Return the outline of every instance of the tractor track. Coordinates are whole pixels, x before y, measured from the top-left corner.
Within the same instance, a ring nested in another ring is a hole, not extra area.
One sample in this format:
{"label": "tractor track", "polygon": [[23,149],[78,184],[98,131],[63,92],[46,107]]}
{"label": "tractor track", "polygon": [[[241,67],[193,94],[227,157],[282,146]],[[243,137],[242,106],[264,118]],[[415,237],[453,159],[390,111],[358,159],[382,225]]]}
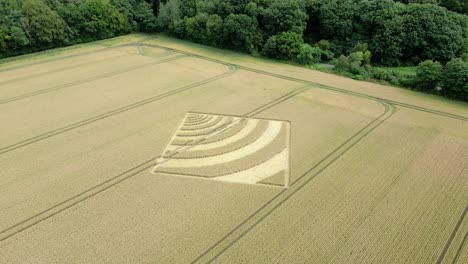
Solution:
{"label": "tractor track", "polygon": [[[72,197],[38,213],[1,231],[0,232],[0,242],[16,235],[68,209],[120,183],[135,176],[144,171],[149,169],[155,165],[155,160],[161,156],[157,157],[153,157],[113,177],[90,188]],[[302,92],[309,90],[305,87],[302,87],[285,94],[243,115],[245,118],[253,113],[257,114],[270,108],[275,106],[280,103],[285,101]],[[222,127],[217,129],[223,129]]]}
{"label": "tractor track", "polygon": [[[436,262],[437,264],[441,264],[443,261],[455,237],[463,222],[465,218],[468,213],[468,205],[467,205],[459,218],[446,243]],[[460,246],[457,251],[455,258],[454,257],[453,263],[456,263],[457,260],[462,248],[463,248],[464,244],[466,241],[468,233],[466,233],[462,242]]]}
{"label": "tractor track", "polygon": [[0,100],[0,104],[4,104],[35,96],[71,87],[81,84],[90,82],[109,77],[136,70],[142,69],[148,67],[183,58],[188,57],[185,55],[180,55],[182,56],[177,56],[164,59],[152,62],[134,66],[116,71],[96,76],[80,80],[67,83],[40,90],[33,92],[20,95]]}
{"label": "tractor track", "polygon": [[320,161],[310,168],[291,184],[289,188],[281,191],[267,202],[218,241],[196,258],[190,263],[210,263],[226,251],[282,205],[311,181],[327,168],[378,127],[394,114],[395,108],[391,105],[384,103],[385,109],[383,113],[357,132]]}
{"label": "tractor track", "polygon": [[14,144],[1,148],[0,149],[0,155],[11,151],[31,144],[63,133],[79,127],[110,117],[147,104],[179,93],[223,78],[232,74],[236,72],[236,68],[230,67],[229,71],[220,75],[210,78],[176,89],[151,97],[145,99],[113,110],[72,124],[45,133],[28,139],[23,140]]}
{"label": "tractor track", "polygon": [[[93,54],[97,53],[111,49],[114,49],[127,46],[133,46],[143,41],[151,40],[157,38],[153,36],[147,36],[140,41],[129,43],[121,44],[113,46],[106,46],[105,43],[96,43],[100,41],[85,43],[84,45],[92,44],[89,46],[98,46],[102,48],[89,51],[82,52],[69,55],[62,56],[59,54],[51,56],[61,56],[56,58],[44,59],[39,61],[6,68],[0,68],[0,72],[6,72],[23,68],[31,66],[44,64],[46,63],[58,61],[76,57],[84,56]],[[64,50],[63,52],[69,51],[74,49]],[[45,54],[49,51],[44,51]],[[76,48],[82,48],[81,46]]]}
{"label": "tractor track", "polygon": [[335,87],[325,85],[315,82],[308,81],[303,79],[292,77],[287,76],[270,72],[249,67],[236,64],[228,63],[224,61],[217,59],[210,58],[205,56],[193,53],[156,44],[140,43],[138,44],[141,45],[158,48],[165,49],[182,54],[190,55],[190,56],[226,65],[228,64],[236,66],[238,69],[245,70],[282,79],[301,83],[314,85],[318,88],[320,88],[333,91],[357,96],[376,100],[397,106],[411,109],[445,117],[457,119],[463,121],[468,121],[468,117],[449,113],[432,109],[409,104],[391,100],[379,97],[351,91]]}
{"label": "tractor track", "polygon": [[[451,118],[467,122],[468,117],[458,115],[432,109],[385,99],[339,88],[322,85],[318,83],[286,76],[252,68],[234,64],[192,53],[166,47],[159,45],[141,43],[137,45],[161,48],[175,52],[210,61],[236,68],[295,82],[311,85],[320,88],[376,101],[384,105],[385,109],[384,113],[365,126],[295,180],[287,190],[285,188],[238,225],[220,240],[196,258],[192,263],[210,263],[222,254],[254,228],[322,172],[393,115],[396,110],[395,106],[412,109],[430,114]],[[75,205],[100,193],[121,182],[138,174],[154,165],[153,158],[127,171],[76,196],[82,197],[58,211],[54,209],[75,199],[71,198],[53,207],[0,232],[0,242],[23,231]],[[246,114],[255,115],[268,109],[297,95],[308,89],[304,89],[300,92],[294,91],[288,95],[279,98]],[[17,147],[28,145],[38,141],[99,120],[106,117],[91,120],[79,125],[73,125],[65,130],[52,133],[48,136],[40,135],[39,139]],[[449,239],[437,263],[441,263],[459,227],[458,224]],[[49,212],[48,215],[32,223],[28,222]],[[462,216],[462,221],[468,211],[467,206]],[[0,154],[10,151],[4,148],[0,150]],[[86,193],[97,189],[102,187],[102,190]],[[123,44],[127,46],[136,44]],[[20,142],[12,146],[23,143]]]}

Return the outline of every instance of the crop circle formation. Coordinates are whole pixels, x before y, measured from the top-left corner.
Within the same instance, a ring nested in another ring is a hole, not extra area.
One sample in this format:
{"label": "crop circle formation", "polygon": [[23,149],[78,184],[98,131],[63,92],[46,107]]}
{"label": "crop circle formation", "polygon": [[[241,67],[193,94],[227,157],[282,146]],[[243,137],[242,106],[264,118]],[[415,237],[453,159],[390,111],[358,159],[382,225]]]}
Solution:
{"label": "crop circle formation", "polygon": [[173,135],[153,169],[153,173],[162,173],[183,176],[191,176],[220,181],[254,184],[260,183],[269,185],[269,179],[281,179],[279,185],[287,186],[289,175],[289,139],[290,127],[288,122],[283,121],[198,113],[187,113],[182,122]]}

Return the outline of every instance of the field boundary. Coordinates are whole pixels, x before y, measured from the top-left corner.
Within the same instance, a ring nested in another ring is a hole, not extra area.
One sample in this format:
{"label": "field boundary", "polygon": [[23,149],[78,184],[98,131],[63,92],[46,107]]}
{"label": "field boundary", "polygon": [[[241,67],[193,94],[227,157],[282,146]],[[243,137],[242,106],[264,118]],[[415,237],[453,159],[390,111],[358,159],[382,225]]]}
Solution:
{"label": "field boundary", "polygon": [[[154,157],[116,176],[90,188],[77,195],[32,216],[20,222],[1,231],[0,232],[0,242],[5,240],[18,234],[78,204],[130,178],[135,176],[144,171],[154,166],[154,161],[161,156]],[[309,90],[310,85],[306,85],[283,95],[271,101],[252,110],[243,116],[253,116],[269,109],[305,91]],[[288,189],[282,188],[282,190],[252,215],[247,219],[249,219],[256,215],[258,211],[264,208]],[[230,66],[230,71],[222,75],[229,75],[234,70]],[[380,118],[378,117],[367,126],[365,128],[369,126]],[[385,111],[382,115],[386,114],[388,109],[386,106]],[[245,221],[236,227],[235,230],[239,228]],[[220,77],[215,77],[216,79],[220,79]],[[338,157],[332,161],[333,163]],[[73,129],[71,128],[65,131]],[[330,163],[325,168],[321,169],[324,170]],[[232,230],[228,235],[232,233]]]}
{"label": "field boundary", "polygon": [[30,75],[14,78],[10,80],[4,81],[0,81],[0,85],[10,84],[13,83],[30,79],[45,75],[56,73],[72,69],[91,64],[96,63],[102,62],[107,60],[119,58],[125,56],[129,55],[127,54],[122,54],[111,57],[89,62],[85,62],[74,65],[73,66],[63,67],[59,69],[54,70],[45,72],[30,74]]}
{"label": "field boundary", "polygon": [[161,64],[182,58],[188,57],[185,55],[179,55],[181,56],[176,56],[164,59],[159,60],[152,62],[134,66],[112,72],[80,80],[67,83],[40,90],[33,92],[20,95],[0,100],[0,104],[4,104],[35,96],[71,87],[81,84],[90,82],[109,77],[132,71],[141,69],[152,66]]}
{"label": "field boundary", "polygon": [[[162,156],[157,156],[145,161],[138,165],[105,181],[94,186],[70,198],[38,213],[5,229],[0,231],[0,242],[5,240],[18,234],[74,206],[118,184],[137,175],[142,172],[154,166],[154,161]],[[255,109],[263,109],[262,112],[292,97],[291,94],[297,94],[308,90],[307,87],[302,87],[287,93]]]}
{"label": "field boundary", "polygon": [[58,135],[71,130],[115,115],[153,102],[173,95],[223,78],[232,74],[238,70],[234,67],[230,67],[228,71],[222,74],[197,82],[172,90],[165,93],[159,94],[134,103],[128,105],[123,107],[118,108],[108,112],[71,124],[67,126],[50,131],[45,133],[13,144],[2,148],[0,148],[0,155],[19,148],[23,147],[50,137]]}
{"label": "field boundary", "polygon": [[[14,60],[3,63],[0,64],[0,73],[19,69],[30,66],[44,64],[50,62],[58,61],[70,58],[83,56],[92,54],[107,50],[112,49],[118,48],[143,42],[149,40],[156,39],[157,37],[148,35],[139,40],[128,43],[119,44],[114,46],[107,46],[103,43],[110,41],[111,39],[100,40],[92,42],[77,44],[81,46],[76,47],[77,49],[89,46],[90,47],[99,47],[98,49],[87,51],[77,53],[69,55],[59,54],[52,54],[49,56],[61,56],[56,58],[42,59],[38,59],[41,61],[32,62],[10,67],[6,66],[6,67],[1,66],[3,64],[19,62],[23,59],[18,57],[17,61]],[[49,50],[41,51],[34,53],[19,55],[20,56],[25,56],[45,54],[56,49],[51,49]],[[64,52],[71,51],[76,48],[68,49],[74,45],[67,47],[58,47],[58,49],[64,49],[63,53]],[[8,58],[3,59],[9,59]],[[27,58],[24,59],[27,60]]]}
{"label": "field boundary", "polygon": [[[109,58],[105,58],[94,61],[88,62],[84,62],[76,65],[65,67],[63,67],[57,70],[55,70],[39,73],[29,75],[16,78],[15,78],[11,80],[0,82],[0,85],[8,84],[26,80],[40,76],[45,75],[52,74],[72,69],[77,68],[82,66],[96,63],[101,62],[112,59],[115,59],[130,55],[134,55],[136,54],[127,53],[123,52],[124,54],[117,55]],[[140,50],[141,46],[137,46],[139,47],[137,56],[142,56],[154,59],[164,58],[172,54],[174,53],[172,52],[167,50],[166,49],[164,53],[159,56],[150,56],[145,54]],[[104,52],[109,50],[107,49],[104,49],[96,51],[95,52],[90,54],[94,54]],[[126,46],[119,46],[117,47],[112,47],[113,49],[116,48],[121,48]]]}
{"label": "field boundary", "polygon": [[446,117],[451,118],[457,119],[463,121],[468,122],[468,117],[467,117],[446,112],[432,109],[409,104],[404,103],[362,93],[347,90],[340,88],[324,85],[319,83],[297,78],[274,73],[232,63],[228,63],[219,59],[215,59],[205,56],[194,53],[181,50],[157,44],[149,43],[138,43],[141,45],[171,50],[171,51],[192,56],[198,58],[206,60],[223,64],[228,64],[236,66],[237,68],[249,71],[282,79],[292,81],[309,84],[313,85],[320,88],[353,95],[357,96],[376,100],[390,104],[397,105],[401,107],[410,108],[416,110]]}

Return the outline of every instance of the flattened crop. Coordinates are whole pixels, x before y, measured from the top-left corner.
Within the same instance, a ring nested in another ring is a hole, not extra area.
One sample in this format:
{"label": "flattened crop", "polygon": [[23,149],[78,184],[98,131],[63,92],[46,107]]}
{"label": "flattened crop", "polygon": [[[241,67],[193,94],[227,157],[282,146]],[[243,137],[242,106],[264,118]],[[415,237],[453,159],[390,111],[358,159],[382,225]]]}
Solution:
{"label": "flattened crop", "polygon": [[[280,175],[282,179],[282,185],[287,186],[289,181],[289,139],[290,127],[288,122],[284,121],[206,114],[188,113],[175,133],[153,169],[153,173],[162,173],[181,176],[191,176],[220,181],[254,184],[258,183],[272,185],[268,182],[261,182],[265,179]],[[193,125],[196,120],[208,120],[197,126]]]}

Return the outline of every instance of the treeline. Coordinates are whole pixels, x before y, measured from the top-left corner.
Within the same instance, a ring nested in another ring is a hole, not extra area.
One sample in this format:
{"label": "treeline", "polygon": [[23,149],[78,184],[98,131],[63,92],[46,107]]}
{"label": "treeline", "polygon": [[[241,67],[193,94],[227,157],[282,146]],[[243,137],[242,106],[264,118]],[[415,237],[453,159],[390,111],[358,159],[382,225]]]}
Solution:
{"label": "treeline", "polygon": [[[306,65],[324,61],[335,66],[334,71],[358,79],[376,78],[395,84],[466,100],[468,92],[468,74],[466,70],[468,61],[468,19],[465,0],[249,0],[49,0],[0,0],[0,45],[1,57],[58,46],[106,38],[133,31],[164,32],[177,37],[208,45],[221,47],[282,60],[287,60]],[[416,76],[406,76],[390,70],[375,69],[371,66],[415,66],[427,60],[441,65],[437,81],[431,83],[431,89],[420,86],[423,74]],[[444,81],[454,67],[458,70],[458,74],[452,74],[450,78],[456,78],[457,82]],[[455,87],[451,87],[455,83],[462,84]]]}
{"label": "treeline", "polygon": [[[158,20],[161,30],[180,38],[188,39],[199,43],[267,56],[271,58],[294,61],[301,64],[312,64],[318,62],[328,62],[335,65],[336,72],[358,79],[376,78],[398,85],[468,101],[468,73],[467,69],[468,53],[468,16],[448,10],[438,5],[436,1],[415,0],[396,2],[392,0],[196,0],[169,0],[161,4]],[[427,60],[437,62],[441,67],[436,81],[429,86],[422,85],[418,82],[426,83],[424,73],[413,76],[402,75],[395,71],[375,70],[371,65],[390,66],[405,66],[416,65]],[[451,73],[456,68],[457,74]],[[447,0],[440,4],[448,4]]]}
{"label": "treeline", "polygon": [[0,58],[60,46],[108,38],[138,30],[145,31],[157,31],[157,18],[153,15],[152,2],[148,3],[143,0],[16,0],[0,0]]}

